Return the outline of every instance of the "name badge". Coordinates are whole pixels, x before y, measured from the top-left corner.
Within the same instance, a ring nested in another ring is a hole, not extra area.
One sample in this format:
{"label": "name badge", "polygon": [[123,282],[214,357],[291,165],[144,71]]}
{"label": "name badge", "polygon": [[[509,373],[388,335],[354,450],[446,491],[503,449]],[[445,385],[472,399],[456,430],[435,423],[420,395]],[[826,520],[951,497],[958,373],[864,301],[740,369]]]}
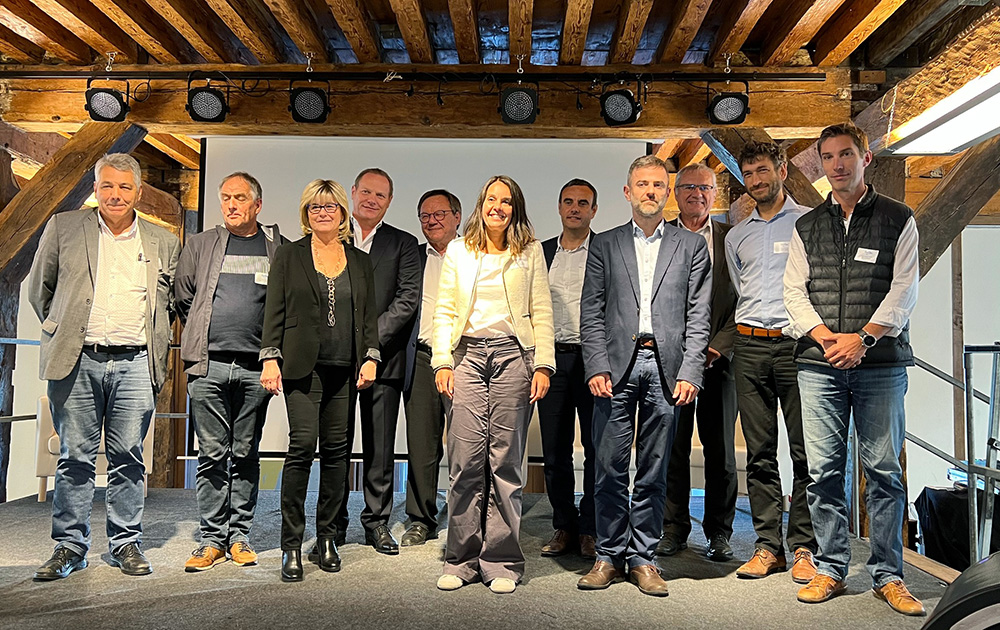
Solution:
{"label": "name badge", "polygon": [[785,254],[789,253],[789,241],[783,242],[773,242],[773,254]]}
{"label": "name badge", "polygon": [[267,286],[268,278],[268,272],[255,272],[254,276],[254,280],[256,284],[263,285]]}
{"label": "name badge", "polygon": [[854,259],[859,262],[870,263],[874,263],[876,262],[879,251],[874,249],[859,248]]}

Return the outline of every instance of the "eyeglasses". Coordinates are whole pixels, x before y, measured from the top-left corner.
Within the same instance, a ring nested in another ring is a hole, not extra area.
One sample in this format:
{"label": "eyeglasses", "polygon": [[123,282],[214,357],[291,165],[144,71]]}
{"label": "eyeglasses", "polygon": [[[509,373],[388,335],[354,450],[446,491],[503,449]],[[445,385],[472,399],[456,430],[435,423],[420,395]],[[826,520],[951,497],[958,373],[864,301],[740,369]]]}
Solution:
{"label": "eyeglasses", "polygon": [[332,214],[341,210],[342,206],[336,203],[323,205],[313,204],[308,205],[308,212],[311,214],[318,214],[322,211],[324,211],[328,214]]}
{"label": "eyeglasses", "polygon": [[453,213],[453,211],[440,210],[432,213],[419,213],[418,216],[421,224],[426,224],[430,222],[432,218],[437,222],[441,222],[449,213]]}
{"label": "eyeglasses", "polygon": [[710,191],[715,189],[715,185],[680,184],[682,185],[676,185],[676,188],[683,191],[692,192],[696,189],[703,193],[706,193]]}

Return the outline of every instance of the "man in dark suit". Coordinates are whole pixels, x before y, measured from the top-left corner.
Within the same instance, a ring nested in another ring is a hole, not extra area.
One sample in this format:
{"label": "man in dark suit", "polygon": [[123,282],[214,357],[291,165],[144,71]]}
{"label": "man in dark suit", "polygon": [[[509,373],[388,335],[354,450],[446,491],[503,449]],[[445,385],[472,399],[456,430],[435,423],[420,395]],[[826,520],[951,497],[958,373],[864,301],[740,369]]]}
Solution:
{"label": "man in dark suit", "polygon": [[436,536],[438,510],[437,505],[439,468],[443,453],[442,438],[446,412],[451,400],[437,392],[430,361],[434,311],[443,261],[448,245],[456,238],[461,218],[461,205],[459,199],[447,190],[437,189],[423,193],[417,205],[418,219],[427,242],[419,248],[422,283],[419,306],[407,348],[404,393],[408,461],[406,511],[411,523],[399,542],[403,546],[419,545]]}
{"label": "man in dark suit", "polygon": [[[592,436],[593,399],[586,382],[580,338],[580,301],[590,242],[594,237],[590,224],[597,211],[597,192],[593,185],[583,179],[572,179],[563,186],[559,194],[558,209],[563,229],[561,234],[542,243],[552,297],[557,371],[551,376],[549,393],[538,402],[546,490],[553,512],[554,535],[541,549],[542,556],[560,556],[578,547],[582,557],[595,560],[594,477],[594,453]],[[584,451],[583,496],[578,510],[575,501],[576,478],[573,457],[577,416],[581,427],[581,441]]]}
{"label": "man in dark suit", "polygon": [[690,459],[694,422],[697,414],[698,432],[704,455],[705,507],[702,527],[708,543],[707,558],[722,562],[733,558],[730,543],[738,486],[734,446],[737,399],[731,360],[734,345],[736,296],[728,270],[725,253],[725,236],[732,225],[711,220],[709,214],[716,197],[716,178],[713,170],[700,163],[683,167],[677,174],[674,187],[680,214],[670,224],[701,236],[707,241],[712,262],[712,301],[710,338],[705,367],[704,386],[699,393],[694,404],[681,408],[667,474],[667,492],[662,539],[657,549],[659,555],[673,555],[687,547],[687,539],[692,527],[689,510],[690,480]]}
{"label": "man in dark suit", "polygon": [[[674,433],[675,407],[692,403],[702,385],[710,331],[711,261],[704,238],[667,224],[661,215],[669,194],[668,170],[662,160],[652,155],[639,158],[631,164],[624,193],[632,208],[631,222],[596,236],[591,244],[581,301],[581,332],[585,373],[595,401],[593,431],[596,454],[595,497],[597,560],[592,570],[577,582],[580,589],[603,589],[622,576],[625,569],[643,594],[667,596],[667,586],[654,564],[654,552],[660,537],[666,488],[666,470]],[[636,446],[636,473],[631,501],[629,495],[629,467],[633,438]]]}
{"label": "man in dark suit", "polygon": [[[361,521],[366,533],[366,544],[372,545],[379,553],[398,554],[398,544],[389,531],[388,521],[392,508],[396,426],[404,381],[406,347],[420,299],[421,272],[417,242],[414,236],[384,223],[383,219],[392,200],[393,186],[391,178],[382,169],[371,168],[361,171],[351,189],[354,245],[369,254],[374,272],[378,328],[381,357],[376,383],[366,390],[359,392],[360,400],[365,508],[361,512]],[[342,511],[340,533],[346,530],[347,513]]]}

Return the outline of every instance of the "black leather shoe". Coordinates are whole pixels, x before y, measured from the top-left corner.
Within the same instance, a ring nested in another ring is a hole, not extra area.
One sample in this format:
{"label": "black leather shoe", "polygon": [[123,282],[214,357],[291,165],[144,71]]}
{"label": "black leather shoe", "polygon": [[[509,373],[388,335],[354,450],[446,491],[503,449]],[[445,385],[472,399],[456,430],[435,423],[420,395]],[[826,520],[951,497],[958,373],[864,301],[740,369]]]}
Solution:
{"label": "black leather shoe", "polygon": [[417,522],[412,524],[403,535],[400,540],[400,546],[414,546],[424,544],[432,535],[431,529],[423,523]]}
{"label": "black leather shoe", "polygon": [[733,551],[725,534],[721,533],[716,533],[711,536],[706,556],[711,560],[719,562],[725,562],[733,559]]}
{"label": "black leather shoe", "polygon": [[303,580],[303,570],[301,560],[301,550],[296,549],[292,550],[282,550],[281,580],[285,582],[298,582]]}
{"label": "black leather shoe", "polygon": [[151,565],[140,549],[138,543],[132,542],[120,546],[111,552],[110,565],[119,567],[122,573],[131,576],[140,576],[152,573]]}
{"label": "black leather shoe", "polygon": [[61,547],[56,549],[50,558],[34,572],[34,580],[39,581],[49,581],[67,577],[71,572],[85,568],[87,564],[86,558],[65,547]]}
{"label": "black leather shoe", "polygon": [[341,560],[334,540],[329,538],[317,539],[317,559],[319,566],[323,571],[330,572],[338,572],[341,568]]}
{"label": "black leather shoe", "polygon": [[687,548],[688,546],[686,541],[671,533],[664,533],[655,551],[656,555],[663,556],[672,556]]}
{"label": "black leather shoe", "polygon": [[394,539],[386,525],[381,525],[370,531],[366,531],[366,543],[372,546],[379,553],[390,555],[395,555],[399,553],[398,542]]}

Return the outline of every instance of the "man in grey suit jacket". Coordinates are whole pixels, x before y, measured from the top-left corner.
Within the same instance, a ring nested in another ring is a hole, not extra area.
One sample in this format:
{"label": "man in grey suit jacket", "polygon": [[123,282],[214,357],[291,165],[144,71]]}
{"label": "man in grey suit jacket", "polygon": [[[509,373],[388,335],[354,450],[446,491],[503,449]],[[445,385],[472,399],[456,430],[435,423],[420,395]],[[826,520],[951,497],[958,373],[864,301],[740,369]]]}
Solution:
{"label": "man in grey suit jacket", "polygon": [[[705,239],[667,224],[661,215],[670,191],[666,165],[654,156],[644,156],[632,162],[624,192],[633,209],[631,222],[596,236],[591,244],[581,301],[581,333],[586,379],[595,399],[593,434],[596,456],[595,504],[597,539],[597,561],[591,571],[577,582],[580,589],[603,589],[622,577],[625,569],[643,594],[667,596],[667,584],[660,576],[654,562],[654,552],[660,536],[666,489],[666,467],[673,440],[676,406],[691,404],[702,385],[710,325],[711,263]],[[633,438],[636,444],[636,476],[630,505],[629,468]],[[638,406],[637,423],[632,419]]]}
{"label": "man in grey suit jacket", "polygon": [[138,217],[134,209],[141,195],[141,173],[137,161],[125,154],[108,154],[98,161],[95,170],[95,191],[99,207],[54,215],[44,229],[29,276],[29,300],[41,322],[40,378],[46,379],[54,426],[60,437],[61,453],[55,480],[52,535],[57,544],[54,554],[35,572],[35,580],[54,580],[85,567],[92,536],[89,520],[94,491],[96,457],[103,430],[108,463],[107,522],[111,563],[129,575],[147,575],[152,569],[139,548],[144,497],[144,472],[141,445],[154,412],[156,394],[164,383],[174,307],[171,286],[180,248],[179,239],[167,230]]}

